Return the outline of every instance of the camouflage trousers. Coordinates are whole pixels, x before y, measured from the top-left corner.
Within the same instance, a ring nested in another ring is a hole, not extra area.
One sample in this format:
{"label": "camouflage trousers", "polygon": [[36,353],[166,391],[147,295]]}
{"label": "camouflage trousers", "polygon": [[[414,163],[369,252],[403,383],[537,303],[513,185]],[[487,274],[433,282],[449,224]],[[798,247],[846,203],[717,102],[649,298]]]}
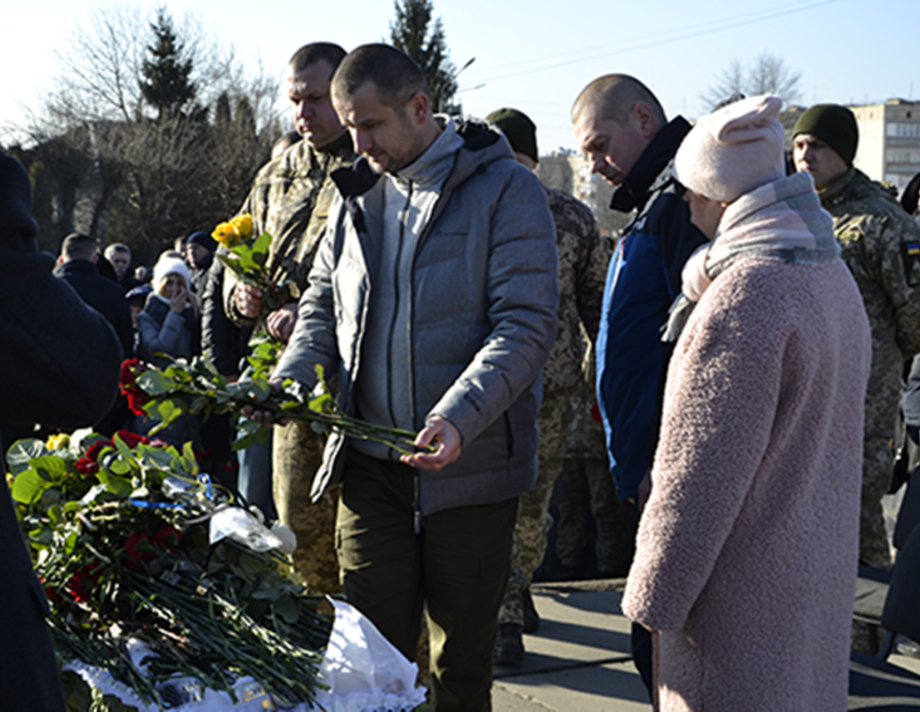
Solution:
{"label": "camouflage trousers", "polygon": [[339,495],[339,487],[327,489],[318,502],[312,503],[310,494],[314,476],[321,463],[325,439],[310,428],[309,424],[294,421],[285,426],[276,426],[273,441],[273,496],[279,519],[297,535],[297,547],[292,557],[295,570],[300,573],[310,592],[321,594],[337,593],[341,591],[335,545],[335,524]]}
{"label": "camouflage trousers", "polygon": [[523,623],[523,607],[522,594],[530,585],[534,573],[542,562],[547,547],[547,536],[552,525],[552,519],[548,511],[554,483],[561,473],[572,408],[572,395],[568,393],[551,393],[545,395],[539,414],[538,478],[534,487],[519,497],[516,523],[514,531],[509,579],[499,613],[499,623]]}
{"label": "camouflage trousers", "polygon": [[868,386],[866,403],[863,477],[861,498],[860,541],[859,553],[861,561],[875,568],[886,569],[891,568],[891,554],[884,523],[882,500],[890,487],[894,453],[893,445],[900,402],[903,387],[898,364],[883,369],[881,364],[874,363]]}
{"label": "camouflage trousers", "polygon": [[562,471],[563,496],[558,501],[559,520],[556,524],[555,552],[562,567],[576,577],[589,567],[589,545],[593,527],[595,538],[594,551],[597,575],[603,578],[625,577],[628,573],[635,547],[634,534],[624,519],[624,514],[606,460],[578,457],[578,453],[570,451],[564,460]]}

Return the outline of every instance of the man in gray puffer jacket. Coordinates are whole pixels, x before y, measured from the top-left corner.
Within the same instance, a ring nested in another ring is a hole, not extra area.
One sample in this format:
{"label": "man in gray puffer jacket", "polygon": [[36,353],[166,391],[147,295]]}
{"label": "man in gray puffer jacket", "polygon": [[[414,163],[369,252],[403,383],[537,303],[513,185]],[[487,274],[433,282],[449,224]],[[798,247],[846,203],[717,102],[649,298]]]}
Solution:
{"label": "man in gray puffer jacket", "polygon": [[337,529],[337,547],[345,594],[407,657],[414,658],[423,603],[427,603],[434,709],[490,710],[491,660],[498,608],[507,576],[517,496],[531,487],[536,477],[537,415],[541,398],[541,371],[555,338],[557,295],[555,234],[544,190],[532,172],[515,162],[508,141],[486,125],[432,115],[423,73],[407,56],[387,45],[364,45],[347,56],[332,78],[333,102],[363,159],[332,174],[339,190],[299,310],[297,324],[274,376],[314,385],[316,363],[340,377],[340,403],[347,412],[378,424],[420,431],[415,444],[435,446],[433,451],[400,456],[383,446],[331,436],[314,483],[314,498],[330,485],[342,480]]}

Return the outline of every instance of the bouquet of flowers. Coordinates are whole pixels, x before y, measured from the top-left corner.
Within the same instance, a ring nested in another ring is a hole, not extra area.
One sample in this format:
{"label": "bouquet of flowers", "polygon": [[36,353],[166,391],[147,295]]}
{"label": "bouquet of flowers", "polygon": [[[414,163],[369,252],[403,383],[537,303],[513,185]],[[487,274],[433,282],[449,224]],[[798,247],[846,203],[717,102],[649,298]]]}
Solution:
{"label": "bouquet of flowers", "polygon": [[64,658],[108,671],[115,680],[131,688],[138,698],[163,708],[187,702],[206,688],[227,692],[235,702],[245,681],[281,707],[313,702],[318,686],[316,676],[332,621],[319,611],[326,604],[323,598],[309,595],[294,579],[285,551],[293,550],[293,535],[282,526],[266,527],[259,512],[236,505],[232,494],[215,485],[199,470],[190,445],[181,450],[122,430],[110,439],[85,430],[47,440],[19,440],[7,453],[11,490],[24,532],[53,613],[49,621],[55,648]]}
{"label": "bouquet of flowers", "polygon": [[[252,362],[256,364],[240,381],[231,382],[219,372],[207,358],[176,359],[162,371],[136,359],[127,360],[122,364],[121,389],[126,395],[132,411],[161,421],[151,435],[186,413],[205,417],[235,411],[246,405],[271,413],[274,421],[293,419],[308,422],[315,431],[325,433],[335,430],[349,437],[382,443],[401,453],[412,453],[419,449],[414,443],[416,432],[381,426],[348,416],[337,405],[326,384],[322,367],[316,366],[318,382],[314,391],[305,392],[301,385],[288,379],[283,383],[281,391],[274,390],[268,383],[269,366],[258,352]],[[268,437],[268,430],[253,420],[241,419],[238,426],[241,436],[234,445],[237,449],[246,447],[254,441],[265,442]]]}
{"label": "bouquet of flowers", "polygon": [[276,283],[270,279],[266,268],[272,236],[266,232],[257,237],[254,236],[252,214],[243,214],[217,225],[211,236],[227,250],[226,254],[218,252],[216,257],[243,282],[261,290],[263,294],[263,312],[267,314],[284,304],[290,279],[286,277]]}

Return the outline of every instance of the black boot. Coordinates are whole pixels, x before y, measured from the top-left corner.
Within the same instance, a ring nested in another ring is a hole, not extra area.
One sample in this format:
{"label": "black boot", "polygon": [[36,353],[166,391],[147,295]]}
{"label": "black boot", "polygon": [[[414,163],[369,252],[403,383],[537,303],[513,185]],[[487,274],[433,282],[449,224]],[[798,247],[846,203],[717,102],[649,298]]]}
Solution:
{"label": "black boot", "polygon": [[494,664],[501,666],[516,667],[522,664],[524,657],[524,648],[522,640],[523,628],[519,623],[500,623],[498,637],[493,657]]}
{"label": "black boot", "polygon": [[529,587],[522,592],[523,615],[524,619],[523,628],[523,632],[529,634],[534,634],[539,630],[540,622],[540,618],[536,610]]}

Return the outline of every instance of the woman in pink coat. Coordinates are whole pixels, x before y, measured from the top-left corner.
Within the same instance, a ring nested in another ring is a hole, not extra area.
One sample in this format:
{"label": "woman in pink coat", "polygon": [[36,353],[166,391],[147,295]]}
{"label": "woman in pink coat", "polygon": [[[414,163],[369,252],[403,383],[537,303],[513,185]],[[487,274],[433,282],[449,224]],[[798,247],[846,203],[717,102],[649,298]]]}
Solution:
{"label": "woman in pink coat", "polygon": [[870,330],[858,289],[838,253],[831,217],[822,209],[808,173],[785,177],[778,97],[748,98],[701,118],[683,142],[675,158],[675,176],[685,188],[693,221],[712,241],[690,258],[683,272],[683,293],[673,308],[665,339],[678,337],[666,384],[661,434],[652,472],[652,489],[637,535],[637,550],[622,603],[625,614],[655,632],[657,706],[660,710],[841,712],[846,709],[850,624],[856,580],[862,445],[863,404],[870,363]]}

